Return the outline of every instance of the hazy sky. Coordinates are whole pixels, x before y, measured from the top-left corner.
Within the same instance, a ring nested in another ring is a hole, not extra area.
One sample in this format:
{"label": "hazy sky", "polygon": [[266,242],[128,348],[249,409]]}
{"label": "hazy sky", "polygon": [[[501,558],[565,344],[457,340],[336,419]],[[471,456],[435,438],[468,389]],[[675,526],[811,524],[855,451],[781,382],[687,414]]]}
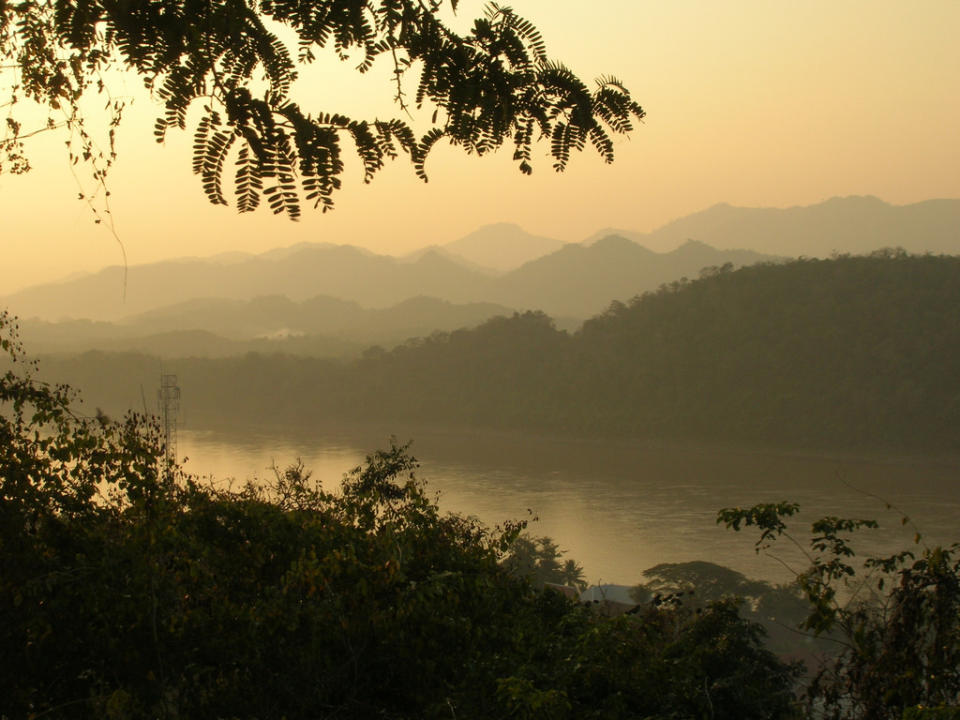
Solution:
{"label": "hazy sky", "polygon": [[[539,25],[552,56],[567,63],[587,81],[602,73],[620,76],[649,113],[632,137],[618,141],[616,164],[607,167],[592,153],[577,155],[564,174],[554,174],[544,144],[532,178],[519,174],[506,151],[482,160],[439,146],[428,161],[431,183],[418,182],[409,163],[396,162],[367,187],[362,184],[357,163],[350,166],[333,213],[306,212],[298,224],[272,215],[264,208],[251,216],[208,204],[190,168],[189,135],[173,132],[164,147],[152,142],[152,119],[157,112],[134,78],[117,80],[111,92],[136,98],[119,137],[120,158],[111,177],[113,215],[131,265],[183,255],[207,255],[234,250],[255,252],[303,241],[350,243],[395,255],[428,244],[449,242],[489,222],[515,222],[534,233],[577,242],[603,226],[648,230],[721,201],[746,206],[805,206],[836,195],[872,194],[896,204],[960,195],[960,42],[960,0],[724,0],[596,0],[516,0],[509,5]],[[76,197],[79,189],[66,161],[62,137],[39,137],[31,147],[34,169],[27,177],[0,175],[0,201],[4,215],[0,296],[24,286],[122,261],[117,244]],[[371,118],[397,115],[387,72],[361,77],[347,67],[325,64],[298,82],[299,99],[308,111],[341,111]],[[464,21],[482,12],[483,2],[462,0],[459,15]]]}

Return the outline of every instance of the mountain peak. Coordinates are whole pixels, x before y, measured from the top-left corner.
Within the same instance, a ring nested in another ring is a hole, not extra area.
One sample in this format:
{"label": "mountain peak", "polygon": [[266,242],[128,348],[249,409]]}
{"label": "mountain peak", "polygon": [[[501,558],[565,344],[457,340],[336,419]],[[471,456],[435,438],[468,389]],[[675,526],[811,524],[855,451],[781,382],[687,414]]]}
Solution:
{"label": "mountain peak", "polygon": [[563,243],[555,239],[533,235],[513,223],[498,223],[484,226],[465,236],[442,246],[444,250],[451,252],[481,266],[492,268],[501,272],[508,272],[530,261],[551,253],[562,247]]}
{"label": "mountain peak", "polygon": [[890,204],[875,196],[871,195],[852,195],[848,196],[834,196],[821,203],[821,205],[847,205],[870,206],[888,206]]}
{"label": "mountain peak", "polygon": [[590,247],[596,250],[604,251],[623,250],[635,251],[636,250],[646,250],[635,242],[619,234],[611,234],[597,240]]}
{"label": "mountain peak", "polygon": [[650,233],[651,248],[674,247],[688,238],[697,238],[715,249],[749,248],[782,256],[828,257],[833,253],[868,253],[881,247],[902,247],[911,252],[956,253],[960,251],[956,231],[960,221],[960,198],[935,204],[892,205],[872,195],[855,196],[833,197],[816,204],[788,207],[737,207],[727,204],[720,204],[673,221]]}
{"label": "mountain peak", "polygon": [[447,252],[436,246],[430,246],[420,253],[413,262],[418,265],[425,266],[441,266],[456,265]]}
{"label": "mountain peak", "polygon": [[714,248],[708,244],[692,238],[687,238],[682,244],[677,247],[676,251],[703,250],[714,250]]}

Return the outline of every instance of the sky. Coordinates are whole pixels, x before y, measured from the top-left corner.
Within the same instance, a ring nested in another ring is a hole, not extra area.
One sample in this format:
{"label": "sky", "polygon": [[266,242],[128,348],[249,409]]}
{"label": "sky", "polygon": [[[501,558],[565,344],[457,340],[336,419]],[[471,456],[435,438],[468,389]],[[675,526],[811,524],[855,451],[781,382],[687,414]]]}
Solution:
{"label": "sky", "polygon": [[[207,256],[230,251],[257,252],[305,241],[355,244],[379,253],[402,254],[426,245],[450,242],[486,224],[512,221],[532,233],[574,243],[607,226],[644,231],[721,202],[750,207],[784,207],[813,204],[833,196],[874,195],[897,205],[960,195],[960,42],[960,0],[724,0],[593,0],[514,0],[509,6],[538,25],[551,53],[586,80],[608,73],[621,78],[648,114],[630,137],[617,139],[615,164],[606,166],[592,151],[575,157],[564,174],[553,172],[545,142],[536,151],[533,177],[520,175],[508,149],[481,159],[441,145],[428,159],[429,184],[418,181],[409,162],[397,161],[364,186],[358,163],[350,163],[333,213],[306,211],[298,223],[262,210],[246,215],[206,202],[199,178],[190,172],[190,134],[172,132],[163,146],[153,142],[152,125],[158,111],[135,77],[115,77],[109,91],[133,99],[118,138],[119,158],[110,177],[112,218],[122,246],[76,197],[90,187],[82,172],[71,173],[61,135],[40,134],[27,146],[34,169],[25,176],[0,175],[0,207],[3,213],[0,296],[27,286],[124,262],[134,265],[173,257]],[[307,112],[336,111],[371,119],[398,116],[387,71],[360,76],[348,66],[329,60],[304,74],[293,93]],[[482,1],[462,0],[455,23],[461,27],[484,10]]]}

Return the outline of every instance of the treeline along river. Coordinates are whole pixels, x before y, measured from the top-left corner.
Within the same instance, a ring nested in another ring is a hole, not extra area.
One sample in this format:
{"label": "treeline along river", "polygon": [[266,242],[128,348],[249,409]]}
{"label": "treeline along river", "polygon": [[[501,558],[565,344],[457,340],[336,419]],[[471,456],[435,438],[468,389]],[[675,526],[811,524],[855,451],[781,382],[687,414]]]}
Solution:
{"label": "treeline along river", "polygon": [[[230,358],[185,358],[167,362],[143,354],[98,352],[42,358],[43,378],[81,388],[89,413],[99,407],[112,416],[142,406],[161,369],[178,375],[188,427],[264,427],[270,432],[186,433],[180,446],[195,473],[243,479],[301,458],[330,485],[396,431],[424,463],[422,473],[448,510],[475,515],[489,524],[526,517],[528,507],[540,519],[531,532],[554,537],[585,568],[588,578],[630,583],[655,564],[703,558],[774,580],[790,575],[777,561],[755,557],[752,536],[734,534],[714,525],[719,508],[785,500],[799,502],[809,515],[854,515],[882,520],[885,528],[871,533],[875,550],[900,550],[917,531],[884,508],[885,501],[900,507],[934,543],[957,541],[960,397],[960,258],[887,253],[707,271],[697,281],[681,281],[609,308],[572,334],[559,330],[539,311],[494,318],[477,327],[415,339],[390,349],[372,347],[353,361],[252,353]],[[771,448],[766,452],[720,450],[734,448]],[[417,426],[446,428],[444,433],[422,431]],[[529,431],[558,440],[530,439]]]}
{"label": "treeline along river", "polygon": [[[477,516],[490,526],[509,519],[540,518],[529,526],[532,534],[552,536],[585,570],[587,581],[632,584],[640,580],[642,571],[659,563],[705,560],[731,567],[753,577],[783,582],[791,578],[781,561],[803,570],[804,558],[786,542],[776,549],[777,559],[755,554],[751,532],[734,533],[715,524],[717,511],[723,507],[789,500],[800,503],[803,514],[794,524],[799,537],[815,516],[836,515],[879,519],[880,530],[863,531],[862,549],[875,553],[893,552],[911,544],[918,529],[932,543],[957,541],[960,512],[960,461],[916,458],[871,459],[732,450],[716,447],[649,445],[624,441],[570,441],[506,434],[449,432],[417,429],[411,451],[422,463],[418,474],[439,497],[442,509]],[[383,429],[356,429],[329,431],[186,430],[180,432],[179,455],[189,457],[184,468],[219,483],[267,479],[274,464],[281,469],[299,458],[328,489],[335,489],[343,473],[360,464],[367,453],[390,444]],[[903,525],[900,514],[885,507],[888,502],[908,515],[912,523]]]}
{"label": "treeline along river", "polygon": [[889,255],[714,270],[695,281],[675,283],[626,303],[615,303],[571,334],[557,329],[550,317],[536,311],[494,318],[477,327],[413,339],[390,349],[374,346],[353,361],[254,353],[226,358],[185,358],[163,362],[146,354],[97,352],[42,358],[44,378],[80,387],[89,403],[112,415],[145,405],[142,388],[153,388],[161,368],[178,375],[186,411],[196,427],[224,422],[316,428],[338,422],[389,424],[398,428],[410,423],[597,438],[628,438],[865,453],[956,453],[960,420],[960,258]]}

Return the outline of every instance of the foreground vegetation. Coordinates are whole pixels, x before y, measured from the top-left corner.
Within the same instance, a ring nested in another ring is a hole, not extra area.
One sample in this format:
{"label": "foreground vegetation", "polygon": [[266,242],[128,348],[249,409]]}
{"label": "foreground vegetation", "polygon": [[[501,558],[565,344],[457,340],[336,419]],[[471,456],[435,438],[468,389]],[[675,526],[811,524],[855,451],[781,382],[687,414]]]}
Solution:
{"label": "foreground vegetation", "polygon": [[[226,416],[243,422],[306,427],[343,421],[464,425],[503,429],[836,450],[955,451],[960,425],[960,394],[956,382],[960,352],[960,259],[887,252],[868,257],[849,257],[706,271],[699,280],[678,282],[624,304],[616,303],[573,335],[557,330],[548,316],[533,312],[492,319],[477,329],[440,333],[387,350],[375,347],[353,363],[253,354],[221,360],[184,359],[171,364],[190,403],[194,428]],[[141,388],[155,385],[160,361],[145,356],[91,353],[46,361],[48,377],[68,380],[109,411],[141,406]]]}
{"label": "foreground vegetation", "polygon": [[701,614],[652,605],[632,616],[612,621],[508,573],[500,564],[521,528],[517,524],[491,530],[458,515],[441,515],[413,474],[415,463],[401,447],[377,453],[345,479],[339,494],[325,492],[298,466],[279,474],[273,487],[214,490],[163,468],[156,427],[133,414],[123,424],[74,416],[66,388],[49,387],[12,372],[3,376],[0,395],[5,407],[0,448],[0,645],[0,714],[10,717],[384,717],[391,718],[624,717],[681,715],[760,718],[785,716],[791,707],[793,671],[762,647],[759,629],[738,617],[734,602],[720,603]]}
{"label": "foreground vegetation", "polygon": [[[856,572],[844,534],[865,523],[828,518],[816,527],[811,569],[800,576],[799,597],[813,602],[805,627],[815,633],[834,632],[845,648],[815,675],[805,704],[798,702],[800,670],[764,648],[762,627],[739,616],[737,599],[721,593],[695,608],[668,592],[615,619],[536,586],[522,574],[535,574],[515,551],[551,556],[544,542],[518,542],[523,525],[510,523],[492,530],[467,517],[441,514],[413,473],[417,464],[401,446],[372,454],[333,494],[318,485],[300,465],[277,474],[273,486],[215,490],[164,466],[157,428],[149,419],[131,414],[121,423],[75,415],[69,389],[37,382],[21,356],[7,316],[0,314],[1,346],[13,356],[13,369],[0,378],[0,608],[0,717],[225,718],[789,718],[813,708],[834,718],[891,718],[958,701],[960,570],[953,549],[934,548],[875,562],[877,597],[864,603],[838,604],[837,583]],[[734,528],[756,524],[764,543],[783,534],[794,505],[725,510],[720,519]],[[898,579],[890,594],[877,578]],[[577,579],[577,566],[557,567]]]}

